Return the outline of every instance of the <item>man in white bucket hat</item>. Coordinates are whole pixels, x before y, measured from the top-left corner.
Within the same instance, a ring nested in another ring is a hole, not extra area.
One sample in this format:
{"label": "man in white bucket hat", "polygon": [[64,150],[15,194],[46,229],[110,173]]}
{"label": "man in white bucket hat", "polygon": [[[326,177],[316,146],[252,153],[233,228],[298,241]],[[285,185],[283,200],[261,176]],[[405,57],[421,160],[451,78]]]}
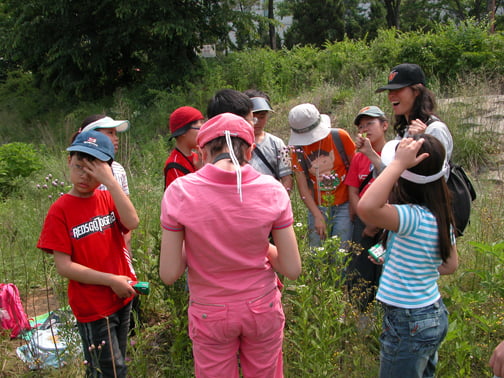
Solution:
{"label": "man in white bucket hat", "polygon": [[289,111],[289,122],[291,130],[289,145],[294,147],[292,155],[292,167],[300,195],[309,211],[308,217],[309,239],[311,247],[321,246],[321,241],[328,236],[338,236],[343,244],[351,239],[352,225],[349,212],[348,191],[347,185],[343,183],[347,174],[349,164],[355,152],[355,145],[348,133],[342,129],[331,129],[331,122],[328,115],[321,114],[315,106],[309,103],[297,105]]}

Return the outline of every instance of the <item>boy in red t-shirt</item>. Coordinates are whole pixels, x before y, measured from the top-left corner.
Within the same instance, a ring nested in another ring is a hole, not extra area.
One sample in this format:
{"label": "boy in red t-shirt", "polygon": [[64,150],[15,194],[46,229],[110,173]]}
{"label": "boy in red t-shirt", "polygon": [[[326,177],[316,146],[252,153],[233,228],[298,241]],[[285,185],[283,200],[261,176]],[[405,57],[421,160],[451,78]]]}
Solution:
{"label": "boy in red t-shirt", "polygon": [[[76,318],[83,345],[89,375],[100,370],[104,376],[126,377],[125,357],[131,305],[135,292],[130,283],[137,279],[122,234],[136,228],[139,222],[135,208],[114,177],[110,166],[114,157],[114,146],[106,135],[93,130],[80,133],[68,149],[70,153],[68,160],[71,181],[73,185],[69,193],[62,196],[52,205],[47,214],[37,246],[44,251],[53,254],[57,272],[69,280],[68,291],[69,303]],[[107,185],[108,191],[96,190],[100,184]]]}
{"label": "boy in red t-shirt", "polygon": [[[338,236],[345,247],[351,237],[352,225],[349,212],[348,191],[347,185],[343,183],[347,174],[347,168],[345,160],[349,163],[352,159],[355,152],[355,145],[348,133],[342,129],[331,129],[331,122],[328,115],[320,114],[317,108],[312,104],[300,104],[290,110],[289,115],[289,123],[291,130],[289,145],[294,147],[292,154],[292,168],[300,195],[309,211],[308,216],[309,240],[311,247],[318,247],[327,236]],[[336,146],[334,141],[336,137],[331,134],[336,132],[340,142],[340,147]]]}
{"label": "boy in red t-shirt", "polygon": [[374,299],[375,290],[378,285],[381,272],[381,265],[375,264],[368,259],[368,249],[380,241],[381,230],[370,224],[364,224],[356,213],[357,205],[360,199],[381,169],[381,151],[386,142],[385,134],[388,127],[388,122],[383,111],[378,106],[366,106],[359,111],[354,121],[355,126],[357,126],[358,135],[355,142],[358,150],[351,163],[345,182],[348,186],[350,203],[350,213],[353,221],[352,250],[351,259],[347,268],[347,283],[351,297],[355,299],[360,309],[364,311],[369,303]]}

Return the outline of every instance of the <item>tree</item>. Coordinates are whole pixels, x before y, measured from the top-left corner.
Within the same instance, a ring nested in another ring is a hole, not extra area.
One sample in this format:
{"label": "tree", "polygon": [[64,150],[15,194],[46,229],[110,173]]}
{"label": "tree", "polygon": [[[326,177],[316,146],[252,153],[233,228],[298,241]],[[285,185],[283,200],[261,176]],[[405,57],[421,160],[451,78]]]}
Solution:
{"label": "tree", "polygon": [[400,23],[399,21],[400,19],[399,15],[401,0],[384,0],[386,11],[387,11],[386,16],[387,24],[389,28],[395,27],[395,28],[399,29]]}
{"label": "tree", "polygon": [[270,46],[274,51],[277,47],[276,42],[276,35],[274,22],[274,0],[268,0],[268,18],[270,22],[269,23],[269,40]]}
{"label": "tree", "polygon": [[342,40],[344,36],[344,7],[343,0],[313,0],[309,1],[303,0],[286,0],[285,5],[293,17],[293,22],[286,34],[286,45],[291,46],[295,44],[312,44],[317,46],[321,46],[327,41],[333,41]]}
{"label": "tree", "polygon": [[405,31],[419,30],[428,31],[433,30],[436,24],[442,20],[442,16],[445,12],[437,1],[427,0],[405,0],[401,6],[400,13],[400,30]]}
{"label": "tree", "polygon": [[127,0],[119,2],[108,0],[66,1],[36,0],[4,0],[9,25],[3,29],[9,31],[1,41],[0,51],[5,52],[9,60],[20,64],[23,69],[33,73],[38,83],[45,83],[57,91],[84,98],[112,93],[116,88],[140,81],[162,89],[184,80],[198,62],[196,52],[204,43],[219,43],[223,47],[229,46],[229,31],[233,28],[246,28],[253,24],[251,17],[237,9],[241,1],[235,0],[220,1],[214,0],[153,0],[149,1]]}
{"label": "tree", "polygon": [[367,38],[370,39],[376,37],[378,29],[386,27],[385,18],[385,9],[382,1],[378,0],[368,1],[365,2],[357,0],[344,0],[345,16],[344,15],[345,30],[345,34],[348,38],[355,39]]}

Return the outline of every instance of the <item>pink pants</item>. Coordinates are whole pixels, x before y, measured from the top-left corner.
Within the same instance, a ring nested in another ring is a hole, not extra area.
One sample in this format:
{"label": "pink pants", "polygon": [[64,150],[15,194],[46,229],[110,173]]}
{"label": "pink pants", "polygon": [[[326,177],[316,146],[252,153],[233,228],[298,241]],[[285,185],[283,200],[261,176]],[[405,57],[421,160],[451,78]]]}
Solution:
{"label": "pink pants", "polygon": [[212,304],[190,303],[188,312],[189,318],[189,334],[193,343],[193,352],[196,377],[214,377],[239,378],[239,364],[244,377],[276,378],[283,377],[282,343],[285,318],[281,302],[281,293],[277,288],[251,301],[232,303]]}

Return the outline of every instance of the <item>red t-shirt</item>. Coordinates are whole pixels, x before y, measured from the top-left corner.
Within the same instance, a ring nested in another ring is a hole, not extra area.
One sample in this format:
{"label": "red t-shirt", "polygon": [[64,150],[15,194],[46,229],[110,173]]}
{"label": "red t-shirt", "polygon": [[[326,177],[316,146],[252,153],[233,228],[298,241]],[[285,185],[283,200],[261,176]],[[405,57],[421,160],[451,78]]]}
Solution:
{"label": "red t-shirt", "polygon": [[[346,179],[347,170],[335,145],[330,132],[327,137],[310,145],[294,148],[297,150],[302,149],[302,153],[308,164],[309,178],[313,184],[315,202],[319,205],[326,206],[330,206],[339,205],[348,201],[348,187],[342,182]],[[338,129],[341,141],[350,162],[355,154],[355,145],[349,134],[344,129]],[[298,160],[298,156],[295,150],[292,154],[292,170],[303,172],[302,166]]]}
{"label": "red t-shirt", "polygon": [[[69,194],[62,195],[50,208],[44,223],[37,247],[49,253],[56,251],[69,254],[72,261],[98,271],[128,276],[134,281],[136,278],[122,234],[129,231],[120,222],[117,210],[109,192],[96,190],[92,196],[88,198],[77,197]],[[132,298],[121,299],[108,286],[84,284],[70,279],[68,287],[69,303],[75,316],[79,322],[90,322],[111,315],[126,305]]]}
{"label": "red t-shirt", "polygon": [[[359,188],[362,182],[364,181],[371,171],[372,167],[372,164],[369,158],[364,154],[358,151],[353,158],[346,178],[345,183],[349,186]],[[374,180],[373,176],[363,189],[359,195],[359,197],[363,197],[362,196],[369,186]]]}
{"label": "red t-shirt", "polygon": [[171,153],[165,163],[165,189],[177,178],[185,175],[185,173],[179,169],[175,168],[167,168],[169,163],[176,163],[181,165],[185,168],[191,173],[195,172],[196,170],[194,163],[198,161],[198,156],[194,151],[191,156],[185,156],[182,152],[175,148]]}

